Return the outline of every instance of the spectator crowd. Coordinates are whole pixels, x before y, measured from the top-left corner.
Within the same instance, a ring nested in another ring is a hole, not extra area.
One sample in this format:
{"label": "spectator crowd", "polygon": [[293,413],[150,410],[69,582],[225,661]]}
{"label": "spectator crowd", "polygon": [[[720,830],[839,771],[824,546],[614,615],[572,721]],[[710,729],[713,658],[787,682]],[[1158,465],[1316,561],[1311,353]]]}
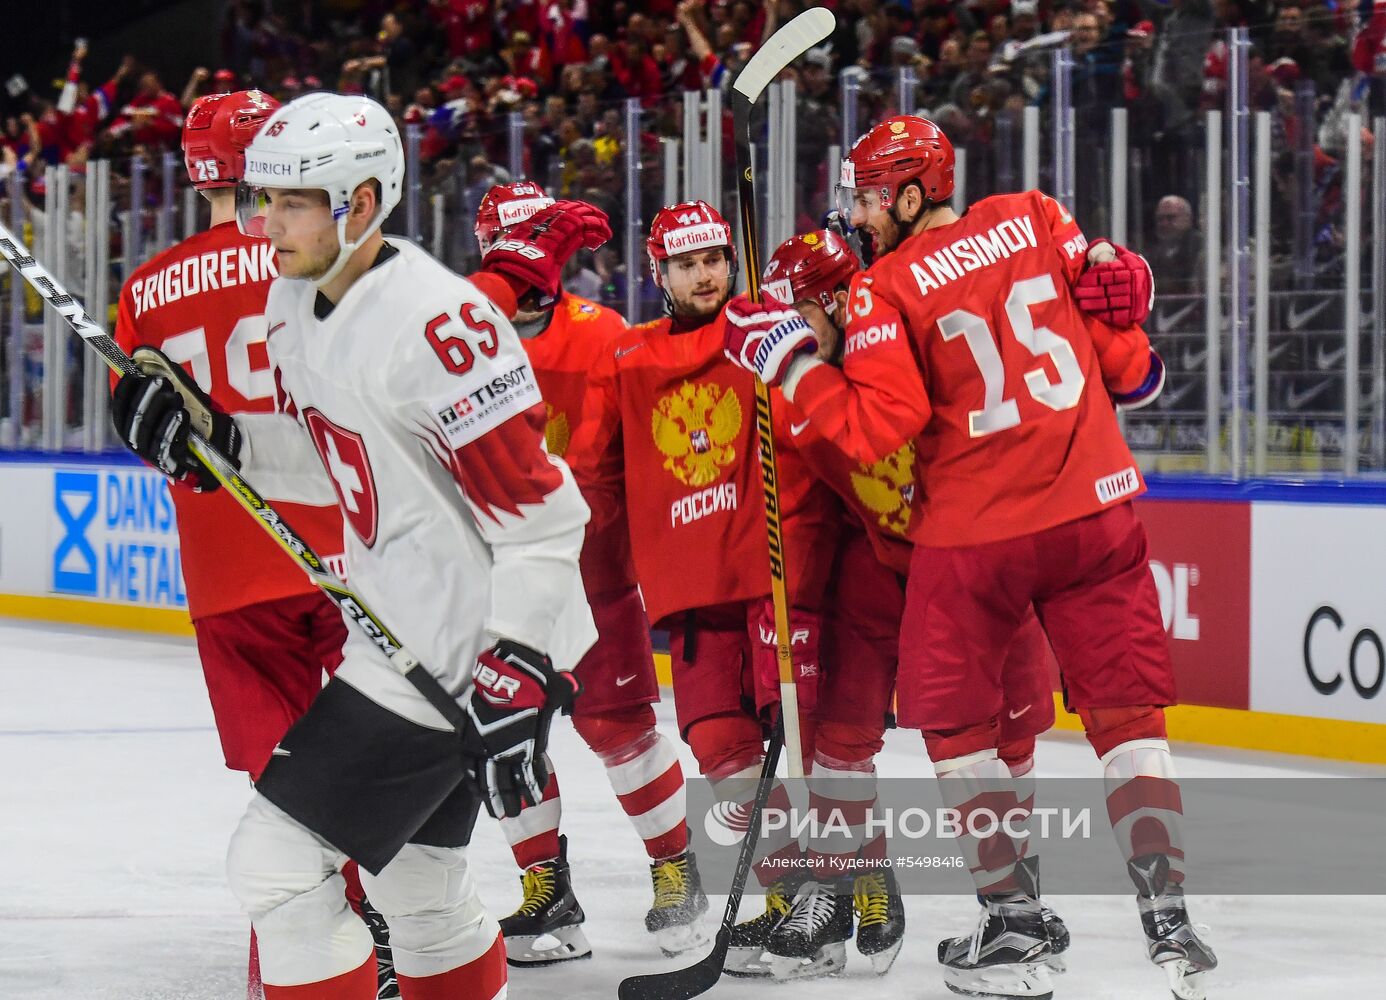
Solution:
{"label": "spectator crowd", "polygon": [[[237,0],[227,6],[219,64],[197,69],[176,93],[159,68],[126,57],[107,81],[87,79],[85,45],[77,46],[60,93],[9,79],[0,139],[0,174],[20,173],[30,200],[42,195],[45,169],[61,163],[80,173],[89,158],[120,161],[177,147],[183,111],[201,94],[255,86],[285,101],[316,88],[365,93],[381,101],[403,125],[418,125],[425,184],[473,206],[487,187],[508,177],[514,112],[523,127],[521,170],[563,196],[591,199],[620,222],[627,142],[623,100],[640,99],[643,215],[647,219],[662,191],[659,138],[682,133],[682,92],[726,86],[763,38],[811,3],[801,0],[275,0]],[[1250,32],[1249,95],[1253,109],[1272,111],[1283,148],[1311,148],[1315,180],[1326,188],[1343,148],[1342,118],[1347,110],[1386,111],[1386,5],[1348,0],[965,0],[817,0],[839,14],[836,34],[788,71],[797,81],[799,224],[814,224],[835,177],[823,151],[841,140],[843,94],[852,92],[861,129],[907,102],[939,123],[968,155],[967,193],[971,198],[1020,183],[1019,124],[1024,108],[1051,100],[1053,50],[1070,48],[1079,181],[1077,209],[1089,228],[1102,229],[1110,110],[1127,108],[1131,151],[1146,185],[1134,194],[1146,231],[1154,239],[1161,198],[1179,197],[1181,221],[1196,205],[1203,110],[1224,105],[1230,63],[1225,28],[1245,24]]]}

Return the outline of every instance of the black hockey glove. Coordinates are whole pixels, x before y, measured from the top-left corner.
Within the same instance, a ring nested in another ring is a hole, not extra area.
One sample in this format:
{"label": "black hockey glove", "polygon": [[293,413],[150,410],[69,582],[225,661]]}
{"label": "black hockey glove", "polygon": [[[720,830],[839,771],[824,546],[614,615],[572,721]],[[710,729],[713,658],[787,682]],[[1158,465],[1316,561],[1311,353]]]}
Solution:
{"label": "black hockey glove", "polygon": [[171,478],[201,491],[214,491],[220,483],[192,453],[188,446],[189,435],[195,430],[234,464],[238,464],[241,436],[232,417],[220,411],[181,366],[156,349],[141,347],[131,356],[143,373],[123,376],[114,389],[111,404],[112,423],[122,442],[135,454]]}
{"label": "black hockey glove", "polygon": [[470,727],[463,735],[464,752],[471,758],[480,795],[493,818],[516,817],[523,808],[539,804],[550,774],[544,755],[554,712],[570,708],[581,687],[571,673],[555,671],[547,656],[513,641],[503,640],[479,656],[473,672],[473,685],[463,700]]}

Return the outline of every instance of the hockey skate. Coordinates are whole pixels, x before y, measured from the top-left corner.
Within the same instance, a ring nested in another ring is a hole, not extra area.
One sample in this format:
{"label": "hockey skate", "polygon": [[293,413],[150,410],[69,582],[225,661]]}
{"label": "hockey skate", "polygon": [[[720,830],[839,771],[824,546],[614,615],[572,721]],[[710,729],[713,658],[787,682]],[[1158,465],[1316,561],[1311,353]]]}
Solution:
{"label": "hockey skate", "polygon": [[516,911],[500,921],[509,965],[519,967],[540,967],[591,956],[591,948],[581,928],[585,915],[572,890],[569,866],[566,857],[566,837],[560,837],[560,857],[530,866],[521,875],[523,899]]}
{"label": "hockey skate", "polygon": [[1022,886],[1040,902],[1041,914],[1051,947],[1051,953],[1047,963],[1052,972],[1061,974],[1067,972],[1067,965],[1064,956],[1071,944],[1070,934],[1063,921],[1054,910],[1044,903],[1040,896],[1039,883],[1039,860],[1037,855],[1030,855],[1017,862],[1022,881]]}
{"label": "hockey skate", "polygon": [[848,887],[810,881],[801,886],[788,912],[775,924],[767,939],[765,953],[772,976],[779,981],[807,979],[840,974],[846,966],[846,943],[853,933],[853,898],[843,890]]}
{"label": "hockey skate", "polygon": [[905,913],[898,885],[890,868],[883,868],[856,876],[853,885],[853,902],[858,921],[856,935],[857,951],[870,960],[875,974],[881,976],[888,972],[902,947],[905,927]]}
{"label": "hockey skate", "polygon": [[389,929],[384,917],[373,907],[368,899],[362,898],[361,903],[361,917],[373,937],[377,966],[378,987],[377,1000],[396,1000],[401,996],[394,968]]}
{"label": "hockey skate", "polygon": [[967,996],[986,998],[1034,998],[1046,1000],[1054,995],[1047,962],[1051,954],[1051,946],[1038,899],[1019,893],[983,896],[984,908],[973,935],[945,940],[939,944],[939,960],[943,964],[945,985],[953,992]]}
{"label": "hockey skate", "polygon": [[1128,871],[1138,890],[1137,903],[1148,944],[1150,960],[1165,971],[1173,997],[1177,1000],[1205,1000],[1208,974],[1217,967],[1218,961],[1213,951],[1198,935],[1188,916],[1181,886],[1168,884],[1168,857],[1161,854],[1136,857],[1128,863]]}
{"label": "hockey skate", "polygon": [[654,892],[654,902],[645,919],[647,930],[654,935],[661,950],[667,958],[705,945],[709,939],[699,923],[709,904],[701,885],[701,878],[693,853],[685,852],[679,856],[651,864],[651,875]]}
{"label": "hockey skate", "polygon": [[764,953],[771,931],[789,911],[791,896],[803,881],[802,874],[794,874],[773,883],[766,890],[766,907],[764,912],[756,917],[738,924],[732,929],[724,971],[730,975],[742,977],[768,977],[771,973],[769,965],[764,959]]}

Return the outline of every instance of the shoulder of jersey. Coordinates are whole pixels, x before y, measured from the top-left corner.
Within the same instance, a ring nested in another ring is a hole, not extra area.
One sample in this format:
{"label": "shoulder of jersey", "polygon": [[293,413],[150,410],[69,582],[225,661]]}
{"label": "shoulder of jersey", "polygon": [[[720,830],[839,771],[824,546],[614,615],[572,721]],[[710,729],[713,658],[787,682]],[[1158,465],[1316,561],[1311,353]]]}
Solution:
{"label": "shoulder of jersey", "polygon": [[563,305],[566,310],[568,322],[575,324],[589,324],[600,323],[604,326],[614,325],[623,331],[627,326],[623,317],[613,309],[591,301],[582,297],[564,292]]}

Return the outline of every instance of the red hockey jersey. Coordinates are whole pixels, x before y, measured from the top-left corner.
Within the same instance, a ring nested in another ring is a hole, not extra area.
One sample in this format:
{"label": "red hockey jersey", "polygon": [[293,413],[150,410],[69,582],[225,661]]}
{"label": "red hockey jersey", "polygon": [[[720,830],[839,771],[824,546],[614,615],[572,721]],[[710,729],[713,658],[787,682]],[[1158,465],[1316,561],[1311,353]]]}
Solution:
{"label": "red hockey jersey", "polygon": [[[1088,323],[1069,290],[1086,263],[1086,241],[1067,210],[1035,191],[983,199],[957,222],[912,236],[852,282],[842,370],[820,364],[805,371],[791,395],[820,432],[859,461],[875,464],[915,439],[923,495],[908,532],[914,542],[937,546],[973,545],[1019,536],[1077,519],[1140,494],[1145,484],[1118,427]],[[1145,340],[1135,328],[1127,335]]]}
{"label": "red hockey jersey", "polygon": [[[755,423],[755,392],[752,376],[727,360],[723,353],[725,312],[701,328],[674,334],[668,318],[635,327],[618,337],[591,372],[591,388],[571,463],[598,522],[625,507],[636,571],[651,622],[678,611],[763,596],[770,592],[769,561]],[[830,567],[833,539],[822,535],[834,521],[831,495],[802,470],[795,470],[789,449],[780,448],[781,509],[791,602],[809,608],[818,606]]]}
{"label": "red hockey jersey", "polygon": [[[534,368],[547,411],[546,438],[549,452],[574,464],[577,458],[571,451],[589,390],[591,373],[601,357],[609,355],[611,342],[628,329],[622,316],[612,310],[566,292],[555,307],[549,325],[537,336],[522,342]],[[589,526],[581,558],[582,579],[589,595],[631,586],[635,581],[624,505],[618,505],[606,517],[594,517]]]}
{"label": "red hockey jersey", "polygon": [[[132,274],[119,296],[115,340],[127,353],[142,345],[156,347],[187,368],[202,389],[226,412],[273,412],[274,382],[266,351],[267,323],[263,315],[269,286],[277,275],[271,243],[242,236],[234,223],[225,223],[196,235],[155,257]],[[200,495],[183,487],[171,489],[177,516],[182,567],[191,616],[194,620],[261,602],[316,591],[316,587],[264,531],[224,490]],[[340,555],[343,546],[341,517],[336,508],[275,503],[276,507],[321,557]]]}

